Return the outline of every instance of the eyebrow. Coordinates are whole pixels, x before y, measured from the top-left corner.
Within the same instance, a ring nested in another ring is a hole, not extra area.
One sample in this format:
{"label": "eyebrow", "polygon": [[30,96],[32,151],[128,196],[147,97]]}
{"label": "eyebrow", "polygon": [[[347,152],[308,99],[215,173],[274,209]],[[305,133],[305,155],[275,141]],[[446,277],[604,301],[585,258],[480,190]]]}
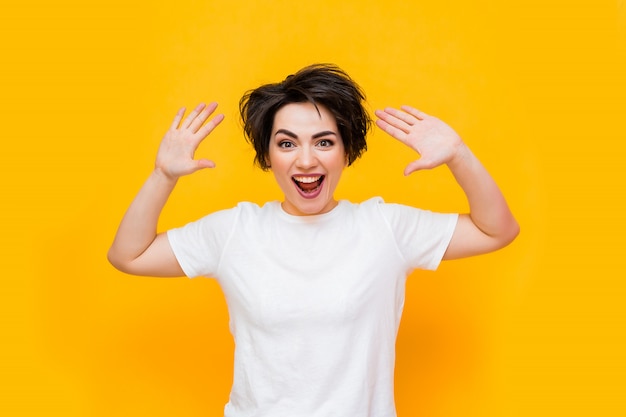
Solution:
{"label": "eyebrow", "polygon": [[[336,135],[338,134],[332,131],[324,131],[316,133],[311,137],[314,139],[330,135],[338,136]],[[286,129],[279,129],[275,134],[275,136],[279,134],[280,133],[284,134],[292,138],[297,139],[298,137],[295,133],[290,131]]]}

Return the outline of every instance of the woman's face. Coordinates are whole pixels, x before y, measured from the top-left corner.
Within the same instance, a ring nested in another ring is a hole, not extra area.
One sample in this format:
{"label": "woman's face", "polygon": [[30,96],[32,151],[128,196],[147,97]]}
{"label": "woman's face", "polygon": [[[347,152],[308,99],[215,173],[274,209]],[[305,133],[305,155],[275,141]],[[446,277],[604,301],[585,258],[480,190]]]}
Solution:
{"label": "woman's face", "polygon": [[308,215],[321,214],[331,210],[338,204],[333,195],[346,163],[345,149],[334,117],[324,106],[318,105],[318,110],[311,102],[288,104],[279,109],[275,116],[269,145],[268,162],[277,182],[285,196],[282,206],[287,213],[294,215]]}

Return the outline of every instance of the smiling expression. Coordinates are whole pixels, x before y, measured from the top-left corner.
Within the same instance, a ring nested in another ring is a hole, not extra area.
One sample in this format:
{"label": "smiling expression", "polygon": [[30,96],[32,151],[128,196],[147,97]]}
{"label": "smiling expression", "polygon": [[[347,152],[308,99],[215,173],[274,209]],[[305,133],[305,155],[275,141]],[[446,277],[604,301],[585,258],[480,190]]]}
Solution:
{"label": "smiling expression", "polygon": [[311,102],[286,104],[276,112],[272,129],[268,157],[269,164],[279,186],[284,194],[283,209],[288,213],[294,215],[312,215],[325,213],[333,209],[337,204],[334,193],[346,163],[345,149],[334,117],[325,107],[318,104],[316,108]]}

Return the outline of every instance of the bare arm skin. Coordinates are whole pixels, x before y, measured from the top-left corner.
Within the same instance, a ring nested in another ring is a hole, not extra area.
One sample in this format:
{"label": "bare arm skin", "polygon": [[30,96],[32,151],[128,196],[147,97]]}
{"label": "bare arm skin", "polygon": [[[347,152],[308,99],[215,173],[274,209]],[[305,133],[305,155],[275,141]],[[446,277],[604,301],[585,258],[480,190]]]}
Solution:
{"label": "bare arm skin", "polygon": [[391,108],[376,111],[377,120],[376,124],[386,133],[410,147],[420,154],[420,158],[407,166],[404,173],[408,175],[418,170],[435,168],[441,165],[447,165],[468,199],[470,210],[470,214],[461,214],[444,259],[454,259],[487,253],[497,250],[511,243],[519,233],[519,226],[511,212],[502,193],[491,176],[454,130],[442,121],[409,106],[403,106],[399,109]]}
{"label": "bare arm skin", "polygon": [[195,151],[200,144],[224,118],[222,114],[215,115],[212,120],[207,121],[217,108],[217,103],[212,103],[207,106],[200,104],[183,120],[185,109],[178,110],[170,128],[162,139],[157,155],[154,169],[130,205],[121,222],[114,240],[108,252],[108,258],[111,264],[120,271],[135,275],[166,277],[178,277],[184,274],[173,253],[165,233],[157,233],[158,219],[179,178],[205,168],[212,168],[216,165],[211,161],[204,159],[194,160]]}

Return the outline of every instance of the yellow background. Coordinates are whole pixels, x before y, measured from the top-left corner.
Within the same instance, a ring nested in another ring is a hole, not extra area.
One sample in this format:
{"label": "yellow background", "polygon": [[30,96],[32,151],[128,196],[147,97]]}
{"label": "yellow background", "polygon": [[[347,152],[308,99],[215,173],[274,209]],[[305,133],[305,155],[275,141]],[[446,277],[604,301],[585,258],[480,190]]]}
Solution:
{"label": "yellow background", "polygon": [[[258,202],[281,197],[270,175],[252,167],[252,152],[242,138],[237,117],[237,101],[246,89],[277,80],[312,62],[335,62],[346,70],[367,90],[370,108],[408,103],[440,117],[457,129],[499,182],[521,224],[522,234],[513,245],[495,254],[443,264],[436,273],[415,273],[407,287],[407,305],[398,340],[397,405],[399,416],[626,416],[626,285],[623,268],[625,193],[625,1],[375,1],[202,1],[157,2],[59,0],[4,4],[0,19],[1,173],[0,416],[220,416],[231,385],[232,349],[224,300],[212,280],[165,280],[124,276],[108,265],[105,255],[123,211],[150,171],[158,143],[178,107],[216,99],[227,119],[198,152],[215,160],[218,167],[181,180],[162,217],[162,228],[176,226],[244,199]],[[404,178],[401,170],[415,155],[377,130],[363,159],[347,170],[336,197],[358,201],[377,194],[393,201],[444,211],[465,211],[465,199],[445,168]]]}

